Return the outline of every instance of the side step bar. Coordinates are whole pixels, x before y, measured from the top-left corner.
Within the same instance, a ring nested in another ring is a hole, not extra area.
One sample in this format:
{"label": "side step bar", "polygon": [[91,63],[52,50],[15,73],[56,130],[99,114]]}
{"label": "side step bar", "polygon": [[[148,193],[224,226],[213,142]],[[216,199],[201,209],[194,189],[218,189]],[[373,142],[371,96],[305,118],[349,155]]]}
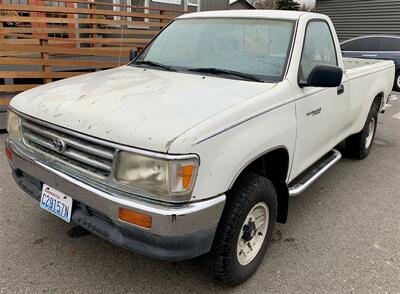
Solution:
{"label": "side step bar", "polygon": [[303,193],[303,192],[329,169],[339,161],[342,157],[341,153],[334,149],[326,155],[319,161],[308,169],[301,175],[296,179],[292,182],[294,183],[289,186],[289,197],[297,196]]}

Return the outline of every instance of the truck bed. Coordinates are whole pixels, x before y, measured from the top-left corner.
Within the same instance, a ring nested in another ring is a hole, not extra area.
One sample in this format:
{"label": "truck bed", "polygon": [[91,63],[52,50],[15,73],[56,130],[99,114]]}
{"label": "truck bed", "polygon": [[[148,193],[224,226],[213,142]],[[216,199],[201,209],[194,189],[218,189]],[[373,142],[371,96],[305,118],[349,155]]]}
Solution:
{"label": "truck bed", "polygon": [[343,58],[344,64],[345,69],[346,71],[358,68],[367,66],[376,65],[384,66],[385,64],[388,65],[390,64],[390,61],[373,59],[352,58]]}
{"label": "truck bed", "polygon": [[[363,95],[365,99],[371,93],[366,93],[365,91],[370,88],[375,89],[379,86],[382,90],[382,93],[388,94],[388,89],[391,89],[393,85],[394,65],[394,61],[370,59],[350,58],[343,58],[343,61],[345,70],[345,74],[350,85],[350,96],[353,100],[357,100],[356,96]],[[376,85],[376,87],[372,87],[372,85]]]}

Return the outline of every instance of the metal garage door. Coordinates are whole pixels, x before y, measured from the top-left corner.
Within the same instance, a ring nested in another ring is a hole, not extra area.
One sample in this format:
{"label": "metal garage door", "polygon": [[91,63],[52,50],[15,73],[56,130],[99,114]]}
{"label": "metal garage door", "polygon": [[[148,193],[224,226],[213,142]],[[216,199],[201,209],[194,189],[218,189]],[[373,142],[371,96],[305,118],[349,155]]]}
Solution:
{"label": "metal garage door", "polygon": [[341,41],[351,38],[363,35],[378,34],[400,35],[400,0],[317,0],[317,12],[330,16],[333,21]]}

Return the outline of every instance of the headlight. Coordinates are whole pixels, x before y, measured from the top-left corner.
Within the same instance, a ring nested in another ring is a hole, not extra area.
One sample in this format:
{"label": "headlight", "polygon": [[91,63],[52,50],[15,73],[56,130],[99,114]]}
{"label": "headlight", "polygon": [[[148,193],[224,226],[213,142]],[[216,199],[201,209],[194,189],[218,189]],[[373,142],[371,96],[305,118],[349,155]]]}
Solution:
{"label": "headlight", "polygon": [[21,140],[20,123],[20,119],[18,115],[11,111],[8,111],[7,114],[7,131],[9,135],[10,138],[17,140]]}
{"label": "headlight", "polygon": [[157,195],[159,200],[171,201],[176,202],[189,200],[194,184],[199,162],[197,157],[193,157],[181,159],[177,158],[167,159],[153,157],[123,151],[119,153],[117,161],[117,168],[115,174],[115,178],[117,182],[147,191]]}

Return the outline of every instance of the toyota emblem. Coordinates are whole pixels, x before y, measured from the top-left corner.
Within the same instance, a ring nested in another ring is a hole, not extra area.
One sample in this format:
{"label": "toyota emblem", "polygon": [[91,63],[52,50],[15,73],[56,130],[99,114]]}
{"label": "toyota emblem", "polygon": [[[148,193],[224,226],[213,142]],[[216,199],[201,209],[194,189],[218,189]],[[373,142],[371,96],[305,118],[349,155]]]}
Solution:
{"label": "toyota emblem", "polygon": [[66,149],[66,145],[64,141],[60,139],[59,140],[58,138],[53,140],[53,144],[54,150],[58,152],[59,153],[64,153]]}

